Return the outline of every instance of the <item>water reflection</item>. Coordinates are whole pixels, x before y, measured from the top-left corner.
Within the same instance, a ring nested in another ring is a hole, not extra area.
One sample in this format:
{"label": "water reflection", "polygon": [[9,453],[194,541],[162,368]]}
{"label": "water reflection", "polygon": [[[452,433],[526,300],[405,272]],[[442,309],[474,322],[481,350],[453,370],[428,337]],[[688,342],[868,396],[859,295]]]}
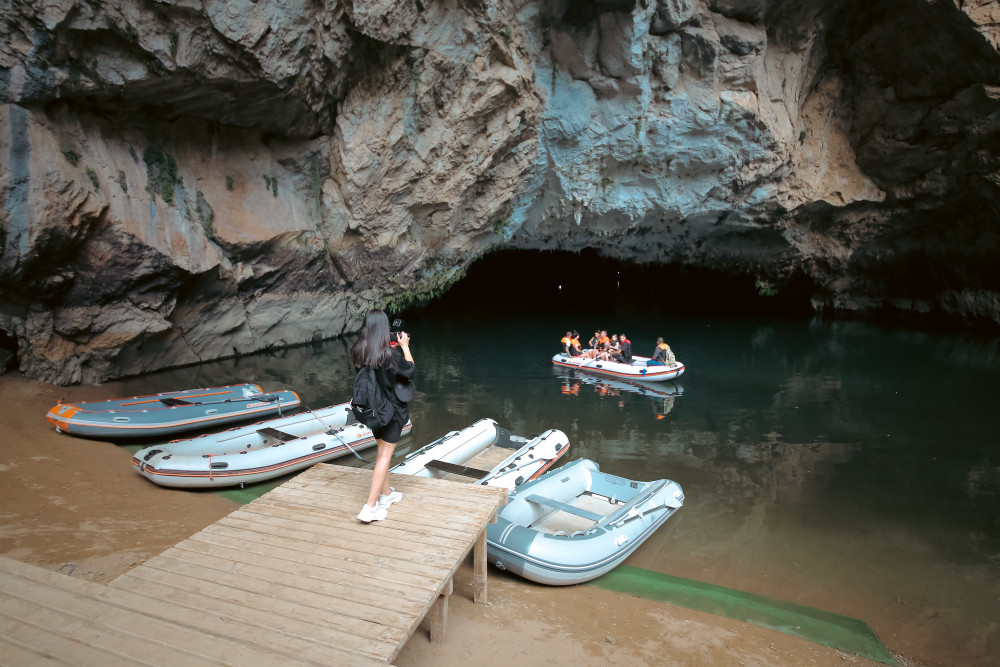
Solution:
{"label": "water reflection", "polygon": [[674,400],[683,394],[683,387],[675,382],[644,383],[637,381],[627,381],[613,380],[571,369],[553,367],[554,375],[561,380],[562,394],[566,396],[578,396],[582,388],[592,389],[602,399],[615,401],[619,408],[624,408],[626,397],[630,394],[646,397],[652,401],[654,419],[664,419],[674,407]]}

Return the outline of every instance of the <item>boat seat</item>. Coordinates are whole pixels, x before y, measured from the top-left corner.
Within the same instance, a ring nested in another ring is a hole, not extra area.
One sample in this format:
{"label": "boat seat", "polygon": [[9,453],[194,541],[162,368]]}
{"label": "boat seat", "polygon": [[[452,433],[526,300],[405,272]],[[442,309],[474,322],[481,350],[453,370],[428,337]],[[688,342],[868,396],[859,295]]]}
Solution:
{"label": "boat seat", "polygon": [[474,478],[479,479],[488,475],[490,471],[469,467],[438,460],[432,460],[425,463],[425,467],[427,468]]}
{"label": "boat seat", "polygon": [[[625,504],[619,509],[606,517],[606,522],[610,524],[617,522],[618,520],[626,517],[633,508],[637,507],[648,500],[652,496],[657,493],[665,486],[666,482],[653,485],[645,489]],[[656,509],[655,507],[650,509]]]}
{"label": "boat seat", "polygon": [[605,518],[602,515],[558,501],[533,494],[525,497],[526,501],[531,502],[576,515],[595,522],[599,522]]}
{"label": "boat seat", "polygon": [[286,442],[298,439],[301,436],[296,436],[271,427],[266,427],[257,430],[257,433],[266,437],[270,437],[283,442]]}

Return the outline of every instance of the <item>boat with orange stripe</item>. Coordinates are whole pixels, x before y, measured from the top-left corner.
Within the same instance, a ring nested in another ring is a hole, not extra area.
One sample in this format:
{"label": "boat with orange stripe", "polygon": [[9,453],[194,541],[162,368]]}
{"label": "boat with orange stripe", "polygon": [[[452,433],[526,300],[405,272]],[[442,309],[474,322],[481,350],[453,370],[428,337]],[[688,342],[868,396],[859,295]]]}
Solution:
{"label": "boat with orange stripe", "polygon": [[[242,485],[266,480],[372,447],[377,442],[371,430],[356,420],[347,403],[280,419],[271,420],[214,434],[148,447],[137,452],[131,461],[140,474],[158,485],[179,488],[209,488]],[[412,428],[412,423],[408,421],[401,432],[405,436]]]}
{"label": "boat with orange stripe", "polygon": [[296,392],[288,390],[266,393],[257,384],[240,384],[220,387],[192,389],[101,401],[58,404],[49,410],[46,417],[57,431],[88,438],[119,439],[162,437],[202,428],[206,428],[293,411],[302,403]]}
{"label": "boat with orange stripe", "polygon": [[686,368],[684,364],[677,361],[670,362],[666,365],[647,365],[649,358],[632,355],[632,363],[624,363],[587,358],[583,356],[573,356],[563,353],[558,353],[551,360],[557,366],[579,370],[615,378],[637,380],[645,382],[671,380],[683,374]]}

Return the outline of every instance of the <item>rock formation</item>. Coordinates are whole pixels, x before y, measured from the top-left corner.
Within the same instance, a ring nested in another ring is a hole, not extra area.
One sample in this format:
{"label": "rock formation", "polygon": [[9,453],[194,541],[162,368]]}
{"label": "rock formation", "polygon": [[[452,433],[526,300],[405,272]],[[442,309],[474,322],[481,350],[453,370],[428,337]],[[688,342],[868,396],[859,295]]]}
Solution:
{"label": "rock formation", "polygon": [[0,10],[0,363],[55,383],[89,382],[338,335],[354,329],[368,307],[415,304],[447,290],[477,258],[498,248],[580,250],[587,247],[623,261],[694,266],[745,277],[766,293],[792,293],[826,312],[874,313],[888,309],[950,316],[992,326],[1000,324],[997,215],[1000,177],[1000,9],[988,0],[630,0],[365,0],[319,3],[300,0],[49,0],[4,0]]}

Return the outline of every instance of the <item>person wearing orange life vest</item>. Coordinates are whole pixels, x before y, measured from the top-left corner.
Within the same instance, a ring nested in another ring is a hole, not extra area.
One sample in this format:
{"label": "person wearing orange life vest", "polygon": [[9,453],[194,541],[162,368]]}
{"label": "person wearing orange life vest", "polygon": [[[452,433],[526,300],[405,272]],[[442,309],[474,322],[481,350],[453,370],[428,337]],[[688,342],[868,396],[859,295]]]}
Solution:
{"label": "person wearing orange life vest", "polygon": [[580,356],[582,353],[578,339],[579,335],[576,331],[573,332],[567,331],[565,336],[561,340],[563,354],[566,354],[570,356]]}
{"label": "person wearing orange life vest", "polygon": [[657,338],[657,344],[655,349],[653,358],[647,362],[647,366],[654,365],[667,365],[675,360],[674,355],[667,344],[664,342],[662,337]]}
{"label": "person wearing orange life vest", "polygon": [[611,340],[608,336],[606,330],[601,330],[595,348],[598,352],[597,357],[603,360],[610,360],[611,356],[610,352],[611,346]]}
{"label": "person wearing orange life vest", "polygon": [[565,335],[560,342],[562,346],[562,350],[563,354],[569,354],[572,346],[572,335],[570,331],[567,331]]}

